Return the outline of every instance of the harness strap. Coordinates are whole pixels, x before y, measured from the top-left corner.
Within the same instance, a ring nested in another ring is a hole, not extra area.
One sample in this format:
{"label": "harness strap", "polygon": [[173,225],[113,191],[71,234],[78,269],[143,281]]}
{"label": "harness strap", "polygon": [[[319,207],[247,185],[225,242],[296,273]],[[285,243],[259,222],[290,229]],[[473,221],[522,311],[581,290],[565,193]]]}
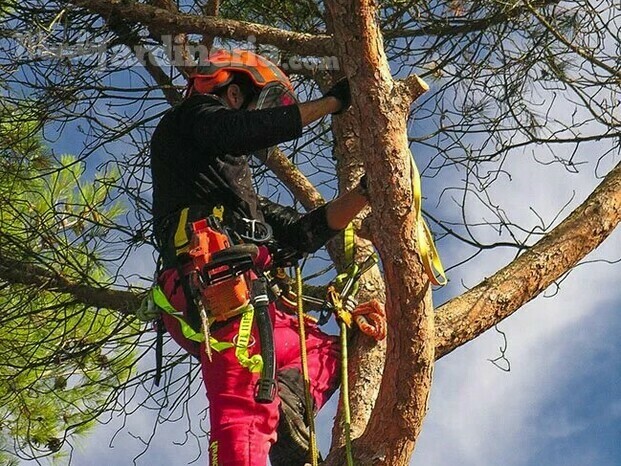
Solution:
{"label": "harness strap", "polygon": [[[240,364],[251,372],[255,373],[262,371],[263,361],[260,354],[249,356],[248,348],[251,346],[251,338],[252,326],[254,318],[254,308],[250,303],[242,314],[238,332],[235,342],[221,342],[212,337],[209,340],[209,346],[215,351],[220,352],[234,347],[236,357]],[[182,313],[178,311],[172,306],[162,290],[160,286],[153,286],[152,291],[153,299],[156,305],[169,315],[175,318],[179,323],[183,336],[189,340],[200,343],[205,342],[204,333],[195,331],[185,320]],[[210,324],[214,322],[210,319]]]}
{"label": "harness strap", "polygon": [[428,277],[432,284],[442,286],[447,283],[447,278],[430,230],[422,215],[422,191],[420,175],[412,154],[410,160],[413,197],[413,207],[416,215],[417,231],[417,240],[424,269]]}

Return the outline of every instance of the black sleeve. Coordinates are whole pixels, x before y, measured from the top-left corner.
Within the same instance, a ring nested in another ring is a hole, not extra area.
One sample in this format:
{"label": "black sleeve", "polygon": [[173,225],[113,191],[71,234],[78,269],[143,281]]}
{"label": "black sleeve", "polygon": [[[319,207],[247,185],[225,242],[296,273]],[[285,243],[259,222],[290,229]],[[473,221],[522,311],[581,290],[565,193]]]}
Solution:
{"label": "black sleeve", "polygon": [[225,106],[216,98],[212,96],[195,96],[182,105],[178,121],[183,126],[198,147],[207,151],[232,155],[242,155],[263,149],[300,137],[303,129],[298,105],[292,105],[259,110],[233,110]]}
{"label": "black sleeve", "polygon": [[281,246],[292,248],[300,252],[311,253],[317,251],[328,241],[338,234],[341,230],[333,230],[327,225],[326,210],[327,203],[302,216],[292,208],[275,203],[263,197],[259,197],[260,206],[266,221],[273,229],[274,238]]}

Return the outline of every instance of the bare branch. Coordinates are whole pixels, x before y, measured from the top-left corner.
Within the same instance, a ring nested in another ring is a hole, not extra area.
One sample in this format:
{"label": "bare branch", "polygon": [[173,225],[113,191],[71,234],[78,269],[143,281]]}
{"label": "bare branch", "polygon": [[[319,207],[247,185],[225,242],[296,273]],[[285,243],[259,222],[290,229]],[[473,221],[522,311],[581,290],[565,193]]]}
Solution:
{"label": "bare branch", "polygon": [[436,318],[436,358],[440,358],[479,335],[512,314],[527,302],[535,298],[557,279],[573,267],[580,260],[602,243],[621,221],[621,164],[618,164],[588,198],[565,220],[530,249],[504,268],[472,289],[437,309]]}
{"label": "bare branch", "polygon": [[621,83],[621,71],[605,63],[587,50],[573,44],[546,19],[542,14],[538,12],[533,4],[527,0],[525,2],[530,12],[531,12],[538,20],[556,39],[582,58],[590,62],[606,71],[616,78],[617,83]]}
{"label": "bare branch", "polygon": [[266,165],[291,192],[296,200],[298,200],[308,211],[325,203],[325,201],[321,195],[308,179],[305,177],[280,149],[274,148],[262,162]]}
{"label": "bare branch", "polygon": [[92,307],[115,310],[124,314],[134,314],[140,305],[142,298],[136,293],[127,291],[98,288],[88,285],[74,283],[61,276],[37,266],[5,257],[0,257],[0,280],[13,284],[20,284],[40,288],[46,291],[70,294],[79,302]]}
{"label": "bare branch", "polygon": [[[430,24],[426,24],[417,29],[387,29],[383,30],[383,35],[385,39],[411,38],[421,37],[446,36],[455,36],[468,34],[480,31],[484,31],[494,26],[506,23],[508,21],[518,18],[530,9],[518,2],[516,2],[506,8],[486,17],[465,22],[461,20],[455,21],[440,21]],[[533,3],[533,7],[540,8],[559,3],[559,0],[541,0]]]}
{"label": "bare branch", "polygon": [[283,50],[290,50],[303,55],[322,55],[329,54],[332,49],[332,39],[324,35],[315,35],[288,31],[273,27],[241,21],[210,17],[200,17],[193,15],[178,13],[173,13],[165,9],[134,2],[127,2],[120,0],[72,0],[73,4],[85,8],[94,13],[107,17],[112,14],[116,14],[128,21],[141,23],[149,28],[154,28],[159,31],[165,31],[169,33],[182,32],[189,34],[211,35],[230,39],[247,40],[249,36],[254,36],[260,43],[273,45]]}
{"label": "bare branch", "polygon": [[[152,77],[162,91],[168,103],[174,105],[182,100],[182,94],[176,88],[171,79],[160,66],[158,66],[155,59],[149,51],[149,56],[144,60],[145,68]],[[137,33],[130,28],[116,15],[110,15],[107,21],[108,25],[122,43],[135,53],[136,46],[141,44],[141,39]]]}

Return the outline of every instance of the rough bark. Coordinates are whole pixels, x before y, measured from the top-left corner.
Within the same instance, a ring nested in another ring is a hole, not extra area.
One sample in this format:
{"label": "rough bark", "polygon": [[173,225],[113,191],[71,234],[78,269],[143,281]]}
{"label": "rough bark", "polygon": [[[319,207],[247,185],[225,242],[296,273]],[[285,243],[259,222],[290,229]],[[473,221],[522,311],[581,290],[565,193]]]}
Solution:
{"label": "rough bark", "polygon": [[[214,17],[219,15],[220,4],[220,0],[207,0],[204,4],[202,8],[202,13],[206,16]],[[212,48],[215,37],[212,35],[204,35],[201,42],[208,50]]]}
{"label": "rough bark", "polygon": [[259,43],[273,45],[283,50],[292,51],[299,54],[317,56],[331,54],[332,46],[332,39],[327,36],[293,32],[253,23],[219,18],[193,15],[172,12],[166,9],[131,1],[117,0],[70,0],[73,4],[87,9],[106,18],[112,14],[119,15],[127,21],[143,24],[150,29],[172,33],[178,33],[210,35],[228,39],[247,40],[249,36],[254,36]]}
{"label": "rough bark", "polygon": [[[386,346],[385,340],[379,343],[361,333],[354,330],[348,346],[349,360],[348,368],[351,420],[350,429],[352,438],[357,438],[364,432],[376,400],[383,372]],[[335,141],[334,154],[337,161],[336,169],[341,193],[352,188],[364,172],[362,153],[356,118],[350,112],[346,112],[342,115],[332,119],[332,127]],[[385,287],[383,278],[378,267],[374,267],[360,279],[359,302],[365,302],[373,297],[385,303]],[[343,445],[345,441],[343,425],[344,420],[341,408],[343,404],[339,403],[332,435],[331,450]],[[355,235],[356,260],[359,262],[375,251],[371,242]],[[336,259],[337,267],[341,268],[347,265],[343,263],[342,242],[332,246],[331,257]],[[357,233],[363,220],[370,213],[366,211],[361,213],[354,222],[354,228]],[[328,23],[331,28],[331,18],[327,17]]]}
{"label": "rough bark", "polygon": [[436,311],[436,358],[441,357],[476,337],[513,313],[538,295],[557,279],[570,270],[579,261],[603,242],[621,221],[621,164],[618,164],[605,178],[592,194],[561,223],[531,248],[505,267],[467,292],[447,302]]}
{"label": "rough bark", "polygon": [[[424,277],[417,251],[414,226],[416,221],[411,208],[412,200],[406,121],[411,102],[409,87],[393,81],[384,52],[382,39],[376,20],[377,10],[375,4],[369,0],[333,0],[326,5],[333,19],[333,32],[341,64],[351,82],[353,99],[352,112],[361,146],[365,148],[363,156],[370,183],[373,231],[374,240],[384,264],[387,293],[386,307],[388,320],[387,354],[384,372],[377,400],[364,433],[357,441],[355,450],[356,464],[406,465],[410,457],[425,414],[431,381],[434,348],[433,311],[428,280]],[[329,456],[327,464],[342,464],[342,459],[336,454]],[[377,180],[391,180],[380,184]]]}

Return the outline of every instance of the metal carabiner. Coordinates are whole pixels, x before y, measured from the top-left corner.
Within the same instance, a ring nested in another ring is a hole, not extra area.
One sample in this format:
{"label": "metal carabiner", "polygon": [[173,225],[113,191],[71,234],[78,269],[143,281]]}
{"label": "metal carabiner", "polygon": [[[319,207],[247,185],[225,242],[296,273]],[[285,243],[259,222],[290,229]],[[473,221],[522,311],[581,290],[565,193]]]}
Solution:
{"label": "metal carabiner", "polygon": [[244,227],[242,232],[237,232],[242,239],[256,243],[263,243],[271,239],[273,232],[272,227],[268,224],[255,219],[240,218]]}

